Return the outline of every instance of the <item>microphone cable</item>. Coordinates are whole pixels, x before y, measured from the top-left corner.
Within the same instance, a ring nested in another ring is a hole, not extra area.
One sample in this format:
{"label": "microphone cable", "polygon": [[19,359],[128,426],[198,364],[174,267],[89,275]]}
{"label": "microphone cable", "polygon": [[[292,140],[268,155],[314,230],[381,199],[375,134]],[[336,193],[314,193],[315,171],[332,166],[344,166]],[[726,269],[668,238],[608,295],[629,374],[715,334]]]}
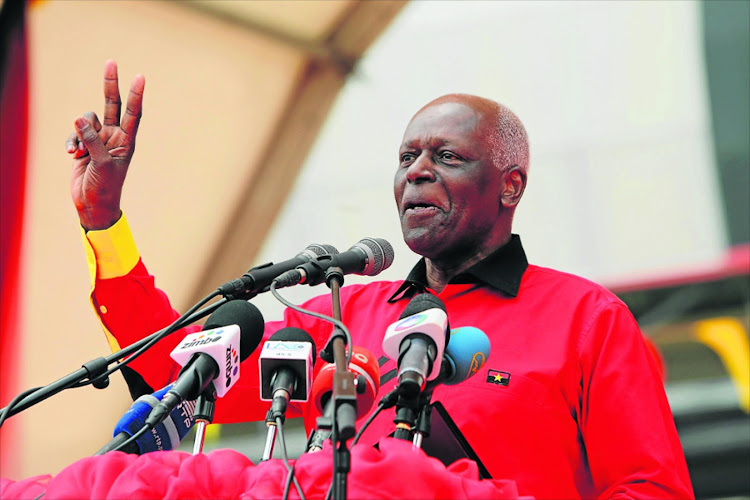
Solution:
{"label": "microphone cable", "polygon": [[[356,445],[364,432],[379,414],[383,410],[395,406],[398,398],[398,389],[394,388],[392,391],[382,398],[374,412],[368,418],[354,437],[352,443],[352,448]],[[325,500],[330,500],[333,489],[333,482],[329,487]]]}
{"label": "microphone cable", "polygon": [[[331,323],[340,329],[345,335],[347,345],[352,347],[353,343],[351,335],[344,323],[332,317],[302,308],[290,302],[280,295],[276,287],[276,283],[274,280],[271,284],[269,289],[274,297],[284,305],[302,314],[308,315]],[[288,499],[290,480],[294,481],[299,495],[304,500],[302,493],[293,474],[294,468],[289,466],[286,456],[286,451],[283,439],[283,430],[277,417],[277,425],[279,428],[279,432],[285,464],[288,468],[289,472],[285,486],[283,498],[284,500]],[[346,349],[346,365],[350,365],[353,348]],[[330,498],[333,488],[333,481],[326,496],[326,500]]]}
{"label": "microphone cable", "polygon": [[275,418],[278,431],[278,435],[281,447],[282,457],[283,461],[288,473],[283,493],[283,500],[288,500],[292,480],[293,481],[298,494],[301,500],[306,500],[301,488],[294,474],[294,466],[291,466],[288,459],[283,426],[283,418],[279,416]]}
{"label": "microphone cable", "polygon": [[379,414],[382,410],[390,408],[396,405],[398,398],[398,388],[396,387],[381,399],[376,410],[370,415],[353,439],[352,443],[352,447],[357,444],[363,433]]}
{"label": "microphone cable", "polygon": [[308,315],[331,323],[340,329],[344,334],[346,338],[346,344],[350,347],[346,351],[346,365],[348,366],[351,361],[353,341],[350,332],[344,323],[332,317],[313,311],[304,309],[290,302],[280,295],[276,287],[276,282],[272,282],[270,286],[270,290],[273,296],[284,305],[302,314]]}
{"label": "microphone cable", "polygon": [[28,395],[32,394],[38,390],[44,388],[40,386],[26,390],[14,397],[4,409],[0,413],[0,428],[11,413],[12,408]]}
{"label": "microphone cable", "polygon": [[[108,377],[122,368],[141,355],[148,349],[168,335],[186,326],[185,321],[202,306],[220,294],[217,289],[202,299],[168,326],[163,329],[148,342],[124,360],[118,360],[115,365],[94,378],[64,387],[57,392],[68,389],[78,388],[93,384],[99,383],[103,388],[107,386],[102,384]],[[45,386],[41,386],[26,390],[14,397],[9,403],[0,413],[0,426],[1,428],[5,421],[12,413],[13,409],[29,396],[52,385],[52,384]],[[226,300],[223,302],[219,301],[209,307],[222,305]],[[43,399],[32,404],[40,403]],[[103,357],[98,359],[106,361]],[[50,394],[49,397],[55,394]]]}
{"label": "microphone cable", "polygon": [[201,307],[212,299],[220,294],[217,289],[198,302],[168,326],[160,331],[158,335],[145,344],[126,359],[118,361],[116,365],[93,379],[82,382],[73,386],[73,388],[82,387],[92,384],[99,380],[103,380],[112,374],[116,372],[144,353],[155,344],[170,334],[184,327],[183,322],[191,315]]}
{"label": "microphone cable", "polygon": [[123,449],[127,446],[141,438],[147,432],[153,428],[150,425],[146,423],[135,433],[131,436],[125,441],[111,451],[119,451]]}

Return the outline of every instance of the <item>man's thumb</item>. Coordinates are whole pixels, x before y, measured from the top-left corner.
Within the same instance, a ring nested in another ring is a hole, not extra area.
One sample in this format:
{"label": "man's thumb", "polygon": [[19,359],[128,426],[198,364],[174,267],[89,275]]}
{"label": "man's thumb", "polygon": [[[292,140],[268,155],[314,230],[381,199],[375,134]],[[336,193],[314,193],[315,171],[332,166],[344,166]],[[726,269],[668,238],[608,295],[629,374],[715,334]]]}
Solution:
{"label": "man's thumb", "polygon": [[82,117],[80,117],[75,120],[75,126],[76,132],[79,138],[87,148],[91,156],[92,160],[101,162],[105,160],[109,155],[98,134],[86,119]]}

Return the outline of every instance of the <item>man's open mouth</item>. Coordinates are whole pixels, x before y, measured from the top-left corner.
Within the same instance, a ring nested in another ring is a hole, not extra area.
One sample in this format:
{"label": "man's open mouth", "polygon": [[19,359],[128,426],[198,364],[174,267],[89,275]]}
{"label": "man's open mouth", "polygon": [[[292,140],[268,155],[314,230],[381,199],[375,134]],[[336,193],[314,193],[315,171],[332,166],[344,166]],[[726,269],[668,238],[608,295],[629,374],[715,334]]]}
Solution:
{"label": "man's open mouth", "polygon": [[405,204],[404,213],[411,212],[409,211],[416,213],[430,211],[441,211],[441,209],[435,205],[427,202],[410,202]]}

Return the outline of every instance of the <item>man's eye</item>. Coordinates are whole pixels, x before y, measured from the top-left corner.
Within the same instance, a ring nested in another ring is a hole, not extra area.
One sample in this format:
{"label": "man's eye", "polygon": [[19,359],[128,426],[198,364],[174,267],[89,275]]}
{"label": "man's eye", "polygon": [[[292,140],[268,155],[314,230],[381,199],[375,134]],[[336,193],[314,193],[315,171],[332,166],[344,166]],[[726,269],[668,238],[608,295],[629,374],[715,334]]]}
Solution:
{"label": "man's eye", "polygon": [[449,151],[445,151],[440,153],[440,158],[446,160],[456,160],[460,159],[458,156],[453,153]]}
{"label": "man's eye", "polygon": [[401,155],[400,160],[402,163],[406,162],[410,162],[414,160],[415,158],[415,156],[411,153],[405,153]]}

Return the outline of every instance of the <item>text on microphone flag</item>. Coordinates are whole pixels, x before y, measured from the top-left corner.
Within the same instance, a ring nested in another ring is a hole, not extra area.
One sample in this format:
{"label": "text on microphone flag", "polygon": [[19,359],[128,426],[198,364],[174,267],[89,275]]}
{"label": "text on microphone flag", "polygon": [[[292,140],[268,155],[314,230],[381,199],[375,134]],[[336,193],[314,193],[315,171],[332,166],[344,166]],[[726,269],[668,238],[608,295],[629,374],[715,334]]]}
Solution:
{"label": "text on microphone flag", "polygon": [[214,360],[224,360],[223,365],[219,363],[224,377],[218,376],[213,383],[219,397],[223,397],[239,378],[240,374],[240,327],[234,324],[209,330],[205,330],[187,335],[169,355],[183,367],[195,353],[209,354]]}

